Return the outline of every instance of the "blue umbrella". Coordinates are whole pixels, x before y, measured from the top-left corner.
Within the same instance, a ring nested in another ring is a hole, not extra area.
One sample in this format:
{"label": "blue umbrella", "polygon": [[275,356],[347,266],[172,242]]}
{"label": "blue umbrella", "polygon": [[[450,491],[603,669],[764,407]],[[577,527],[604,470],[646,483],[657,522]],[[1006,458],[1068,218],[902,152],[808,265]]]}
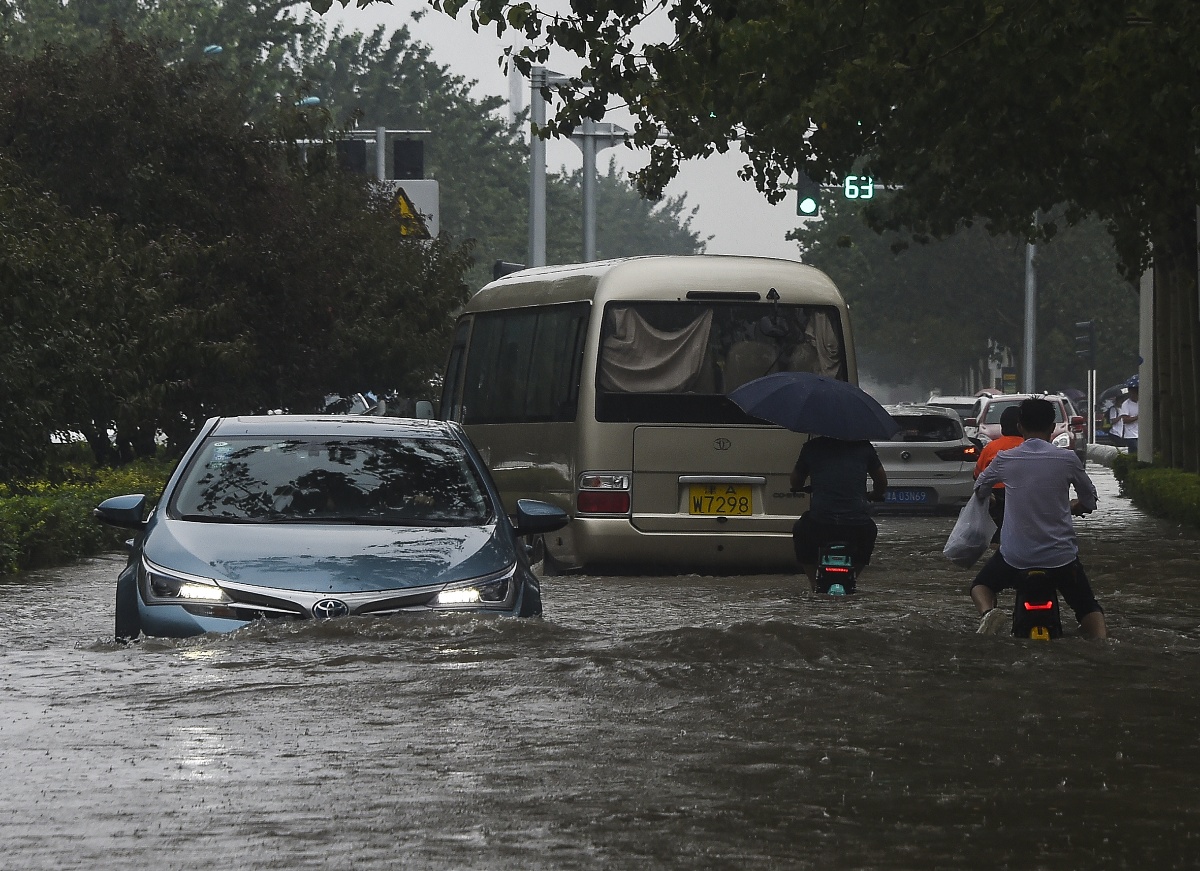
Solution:
{"label": "blue umbrella", "polygon": [[806,372],[778,372],[747,382],[728,394],[729,398],[749,415],[794,431],[848,440],[884,441],[890,439],[900,428],[878,401],[855,385],[829,377]]}

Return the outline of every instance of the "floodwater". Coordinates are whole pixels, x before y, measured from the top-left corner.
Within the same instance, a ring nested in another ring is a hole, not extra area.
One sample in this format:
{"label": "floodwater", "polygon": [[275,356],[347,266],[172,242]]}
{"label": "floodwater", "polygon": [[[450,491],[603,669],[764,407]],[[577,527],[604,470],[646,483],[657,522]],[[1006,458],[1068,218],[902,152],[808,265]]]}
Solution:
{"label": "floodwater", "polygon": [[1048,643],[978,635],[965,572],[940,556],[952,518],[883,517],[875,562],[852,599],[814,599],[791,577],[556,577],[547,581],[541,620],[350,620],[253,628],[229,635],[119,646],[110,642],[113,583],[121,557],[0,580],[0,866],[5,868],[524,869],[1015,869],[1200,867],[1200,693],[1199,535],[1145,516],[1119,495],[1108,470],[1091,465],[1102,494],[1102,510],[1078,523],[1082,552],[1114,637],[1107,644],[1080,639],[1067,611],[1067,638]]}

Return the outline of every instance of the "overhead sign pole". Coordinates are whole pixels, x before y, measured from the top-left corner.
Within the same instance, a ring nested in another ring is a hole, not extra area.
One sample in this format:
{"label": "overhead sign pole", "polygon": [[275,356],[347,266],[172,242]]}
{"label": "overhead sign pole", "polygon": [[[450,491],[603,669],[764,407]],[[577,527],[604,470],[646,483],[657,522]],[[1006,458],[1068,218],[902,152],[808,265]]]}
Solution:
{"label": "overhead sign pole", "polygon": [[[583,217],[583,261],[590,261],[596,259],[596,156],[599,150],[613,146],[622,140],[627,131],[617,125],[584,119],[582,126],[572,134],[571,139],[581,150],[583,158],[582,179]],[[529,242],[529,266],[546,266],[546,141],[535,135],[531,135],[530,173]],[[530,118],[536,129],[546,124],[546,103],[541,89],[548,85],[569,81],[568,77],[535,65],[531,70]]]}
{"label": "overhead sign pole", "polygon": [[542,90],[546,85],[551,74],[544,66],[534,66],[531,71],[531,87],[530,118],[534,128],[531,134],[529,227],[529,262],[531,266],[546,266],[546,142],[535,132],[546,124],[546,105]]}
{"label": "overhead sign pole", "polygon": [[595,137],[596,129],[596,122],[589,118],[584,120],[581,141],[577,143],[581,149],[583,158],[582,175],[582,188],[583,210],[582,220],[583,248],[583,261],[587,263],[596,259],[596,210],[595,206],[596,184],[596,158],[597,150]]}
{"label": "overhead sign pole", "polygon": [[1027,243],[1025,253],[1025,296],[1024,319],[1024,350],[1023,385],[1026,393],[1036,393],[1035,371],[1036,317],[1037,313],[1036,302],[1036,279],[1035,262],[1036,246],[1032,243]]}
{"label": "overhead sign pole", "polygon": [[596,211],[597,189],[597,153],[620,142],[627,131],[614,124],[596,122],[590,119],[585,119],[581,131],[576,131],[571,138],[581,149],[583,156],[582,181],[583,207],[583,261],[588,262],[595,260],[597,255],[596,234],[597,230]]}

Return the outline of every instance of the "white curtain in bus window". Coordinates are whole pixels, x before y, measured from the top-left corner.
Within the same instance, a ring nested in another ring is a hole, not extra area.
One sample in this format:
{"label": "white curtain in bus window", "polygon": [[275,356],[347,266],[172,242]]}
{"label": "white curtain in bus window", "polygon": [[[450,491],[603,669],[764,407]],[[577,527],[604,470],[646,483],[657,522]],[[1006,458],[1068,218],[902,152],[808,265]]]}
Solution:
{"label": "white curtain in bus window", "polygon": [[598,376],[599,386],[605,390],[629,393],[672,393],[685,391],[693,386],[703,369],[712,326],[713,312],[707,308],[690,323],[678,330],[663,330],[653,327],[636,311],[630,308],[610,308],[608,313],[613,327],[603,344]]}
{"label": "white curtain in bus window", "polygon": [[803,367],[819,374],[837,378],[842,370],[842,348],[838,331],[828,313],[815,309],[811,314],[806,332],[816,353],[817,363],[815,367]]}

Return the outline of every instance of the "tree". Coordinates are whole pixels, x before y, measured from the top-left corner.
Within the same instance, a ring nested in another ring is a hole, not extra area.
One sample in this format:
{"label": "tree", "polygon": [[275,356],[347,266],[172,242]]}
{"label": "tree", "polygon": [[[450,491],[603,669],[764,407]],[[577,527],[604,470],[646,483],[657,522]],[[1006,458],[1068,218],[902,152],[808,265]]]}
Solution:
{"label": "tree", "polygon": [[[347,127],[360,120],[364,128],[426,129],[426,174],[440,182],[442,231],[457,239],[472,240],[477,262],[468,279],[475,288],[489,280],[494,260],[523,261],[528,248],[528,148],[520,124],[510,125],[499,112],[505,100],[492,96],[477,100],[470,95],[471,83],[430,60],[431,48],[412,40],[407,27],[388,33],[381,27],[369,34],[346,32],[339,27],[328,33],[318,24],[295,49],[300,79],[321,93],[338,123]],[[661,253],[698,253],[705,245],[687,226],[683,198],[654,206],[611,172],[609,180],[599,179],[599,201],[619,223],[597,220],[606,257]],[[580,203],[581,174],[560,172],[547,175],[547,209],[556,213],[547,223],[548,262],[571,262],[581,258]]]}
{"label": "tree", "polygon": [[[909,245],[903,233],[872,233],[849,202],[835,198],[826,206],[824,221],[809,222],[791,235],[799,241],[803,260],[828,272],[846,297],[852,310],[861,370],[882,383],[914,383],[956,393],[969,371],[982,375],[980,367],[994,342],[1019,352],[1023,339],[1025,244],[1013,236],[994,236],[978,226],[923,245]],[[1075,354],[1074,323],[1094,319],[1102,340],[1099,379],[1102,387],[1127,377],[1137,367],[1136,295],[1114,268],[1116,257],[1104,228],[1094,221],[1069,229],[1038,249],[1038,326],[1035,383],[1044,390],[1086,385],[1085,365]]]}
{"label": "tree", "polygon": [[682,159],[727,149],[735,138],[748,160],[742,173],[775,201],[787,180],[800,170],[819,181],[835,177],[865,159],[876,178],[903,189],[867,216],[875,229],[907,229],[922,238],[947,235],[980,220],[991,230],[1043,241],[1092,214],[1110,228],[1125,276],[1135,278],[1153,261],[1155,272],[1156,383],[1159,443],[1166,463],[1194,472],[1200,465],[1200,393],[1197,382],[1200,323],[1197,298],[1196,209],[1200,184],[1200,119],[1190,112],[1200,55],[1200,5],[1184,0],[1131,4],[1125,0],[1061,0],[1024,4],[964,4],[938,0],[821,4],[792,0],[769,4],[672,0],[663,5],[671,33],[667,39],[641,43],[654,3],[572,0],[568,12],[545,12],[522,0],[430,0],[452,16],[467,8],[475,27],[518,28],[532,43],[514,58],[522,69],[547,58],[550,43],[575,53],[585,62],[575,87],[563,88],[567,102],[547,131],[562,134],[618,97],[638,117],[633,141],[650,150],[650,162],[638,178],[643,192],[660,192]]}
{"label": "tree", "polygon": [[[0,69],[9,85],[0,97],[0,150],[28,177],[32,198],[49,191],[62,219],[103,224],[111,236],[96,239],[79,271],[111,271],[109,305],[59,312],[62,323],[79,324],[94,341],[76,378],[46,408],[45,426],[84,432],[101,460],[152,450],[156,430],[163,429],[178,447],[209,414],[272,408],[311,408],[327,393],[403,387],[423,396],[442,361],[451,316],[470,288],[490,278],[490,262],[525,258],[528,149],[520,129],[499,116],[500,98],[471,99],[469,83],[430,61],[430,48],[412,41],[406,28],[372,34],[329,32],[301,3],[248,1],[175,3],[116,0],[14,0],[0,8]],[[442,183],[442,238],[427,246],[397,245],[389,205],[368,179],[335,172],[331,141],[361,119],[368,126],[429,127],[427,167]],[[612,256],[703,248],[686,226],[682,200],[652,206],[612,173],[602,184],[601,206],[614,216],[601,230],[603,250]],[[563,173],[549,178],[551,200],[565,205],[550,234],[551,245],[567,259],[578,258],[578,179]],[[323,102],[315,109],[297,109],[295,97],[317,92]],[[305,159],[285,142],[313,141]],[[43,401],[22,390],[24,402]]]}
{"label": "tree", "polygon": [[[277,108],[280,94],[287,105],[299,95],[317,95],[335,127],[349,129],[360,123],[364,128],[426,129],[426,173],[441,184],[441,231],[456,240],[472,240],[476,262],[467,280],[474,288],[489,280],[494,260],[523,261],[527,255],[528,152],[523,125],[512,125],[498,112],[505,100],[496,96],[474,99],[469,82],[432,61],[430,47],[413,40],[406,26],[389,33],[382,26],[367,34],[327,28],[302,0],[195,0],[183,4],[158,0],[140,4],[120,0],[12,0],[8,16],[0,19],[0,48],[27,56],[49,41],[96,48],[108,27],[115,26],[133,38],[154,44],[168,63],[203,60],[237,84],[257,121],[265,120]],[[648,208],[630,185],[613,189],[623,219],[621,247],[608,247],[609,256],[678,252],[677,247],[657,248],[654,242],[676,237],[683,208]],[[568,223],[548,222],[547,245],[551,262],[566,262],[579,257],[578,213]],[[548,202],[570,200],[578,183],[567,172],[548,176]],[[201,53],[206,45],[223,46],[219,56],[205,58]],[[703,251],[703,241],[694,237],[689,253]]]}
{"label": "tree", "polygon": [[[165,64],[152,48],[116,37],[91,52],[50,45],[28,60],[0,54],[0,74],[10,86],[0,93],[0,153],[24,192],[0,242],[28,261],[6,287],[6,304],[32,332],[10,363],[17,375],[36,364],[53,388],[38,396],[25,376],[5,406],[36,411],[40,425],[24,435],[36,441],[47,427],[83,431],[104,461],[107,429],[115,426],[125,456],[153,449],[154,433],[161,429],[180,447],[207,416],[279,408],[314,409],[325,392],[390,387],[424,390],[441,363],[454,311],[465,298],[469,249],[441,239],[428,245],[404,239],[384,193],[337,169],[323,114],[283,106],[269,124],[255,124],[238,90],[206,64]],[[31,206],[42,201],[47,224]]]}

